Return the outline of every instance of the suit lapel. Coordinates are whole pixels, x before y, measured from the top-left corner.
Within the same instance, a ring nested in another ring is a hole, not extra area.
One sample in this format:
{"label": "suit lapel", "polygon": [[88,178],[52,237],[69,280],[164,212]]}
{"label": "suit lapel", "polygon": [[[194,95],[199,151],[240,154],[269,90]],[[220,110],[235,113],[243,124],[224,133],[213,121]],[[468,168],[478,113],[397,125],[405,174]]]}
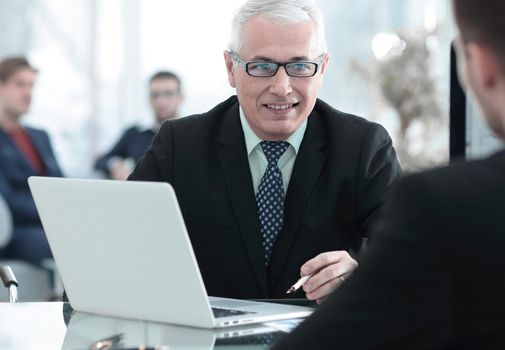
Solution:
{"label": "suit lapel", "polygon": [[220,138],[221,147],[218,151],[220,162],[228,192],[237,221],[244,245],[246,253],[262,294],[265,298],[268,297],[268,284],[266,270],[264,263],[263,248],[261,241],[260,229],[257,214],[257,208],[244,138],[242,127],[240,123],[238,104],[237,102],[227,113],[224,118]]}
{"label": "suit lapel", "polygon": [[325,142],[324,137],[324,131],[320,117],[314,111],[308,118],[307,129],[297,156],[291,177],[286,195],[285,204],[285,219],[283,229],[277,239],[272,256],[269,274],[269,286],[273,289],[285,265],[297,232],[304,210],[326,160],[326,155],[322,149]]}
{"label": "suit lapel", "polygon": [[46,148],[46,146],[43,141],[40,134],[38,134],[34,130],[29,128],[24,128],[29,135],[32,143],[35,149],[42,161],[45,169],[43,171],[44,175],[48,175],[50,171],[52,164],[51,157],[49,152]]}
{"label": "suit lapel", "polygon": [[19,149],[11,139],[9,135],[0,129],[0,144],[1,148],[2,156],[8,164],[19,164],[19,166],[25,169],[30,173],[36,174],[36,170],[23,153]]}
{"label": "suit lapel", "polygon": [[31,141],[42,160],[45,168],[44,171],[45,171],[44,176],[61,176],[59,168],[53,155],[51,151],[48,147],[47,141],[46,143],[43,134],[35,132],[32,128],[26,128],[26,130],[30,136]]}

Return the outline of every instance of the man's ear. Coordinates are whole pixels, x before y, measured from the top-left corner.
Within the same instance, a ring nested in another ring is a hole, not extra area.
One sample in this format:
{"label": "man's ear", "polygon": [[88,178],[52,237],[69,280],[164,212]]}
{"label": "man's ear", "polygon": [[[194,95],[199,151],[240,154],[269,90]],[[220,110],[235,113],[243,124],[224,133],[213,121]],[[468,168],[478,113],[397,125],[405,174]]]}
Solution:
{"label": "man's ear", "polygon": [[236,86],[233,68],[234,65],[232,56],[230,51],[226,50],[225,49],[224,54],[225,63],[226,67],[228,76],[228,80],[231,87],[235,88]]}
{"label": "man's ear", "polygon": [[468,86],[467,67],[467,55],[466,48],[464,44],[460,35],[458,34],[453,41],[453,45],[456,55],[456,63],[457,75],[460,85],[465,93],[468,92],[469,84]]}
{"label": "man's ear", "polygon": [[466,43],[466,63],[468,66],[468,70],[472,72],[473,80],[483,88],[487,89],[492,88],[496,85],[498,77],[501,72],[496,53],[486,44],[475,42]]}
{"label": "man's ear", "polygon": [[321,74],[324,74],[328,65],[328,64],[330,60],[330,56],[329,54],[325,54],[324,58],[321,64]]}

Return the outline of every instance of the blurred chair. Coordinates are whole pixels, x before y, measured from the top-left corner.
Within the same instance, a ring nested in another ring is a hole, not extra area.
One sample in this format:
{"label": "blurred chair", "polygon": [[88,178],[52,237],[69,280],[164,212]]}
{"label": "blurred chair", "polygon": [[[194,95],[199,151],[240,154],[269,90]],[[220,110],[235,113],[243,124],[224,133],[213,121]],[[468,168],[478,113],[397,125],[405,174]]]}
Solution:
{"label": "blurred chair", "polygon": [[6,246],[10,240],[12,233],[12,219],[10,211],[2,195],[0,193],[0,249]]}
{"label": "blurred chair", "polygon": [[[53,278],[57,273],[54,266],[54,262],[45,262],[42,268],[19,260],[14,260],[2,257],[0,253],[0,265],[9,265],[14,272],[21,287],[18,294],[19,301],[46,301],[52,299],[57,294],[61,295],[61,287],[59,282],[59,278]],[[13,229],[11,212],[0,193],[0,251],[8,244],[11,238]],[[7,293],[0,293],[0,302],[9,301]]]}
{"label": "blurred chair", "polygon": [[8,288],[9,302],[14,303],[18,301],[18,295],[17,291],[18,283],[12,270],[10,266],[4,265],[0,265],[0,277],[5,287]]}

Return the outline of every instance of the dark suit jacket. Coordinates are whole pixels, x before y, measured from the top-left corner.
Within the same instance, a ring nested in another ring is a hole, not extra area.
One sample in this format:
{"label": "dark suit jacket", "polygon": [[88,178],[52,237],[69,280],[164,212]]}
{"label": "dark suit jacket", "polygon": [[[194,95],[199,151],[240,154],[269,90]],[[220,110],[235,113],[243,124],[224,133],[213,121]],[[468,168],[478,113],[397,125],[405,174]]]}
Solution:
{"label": "dark suit jacket", "polygon": [[296,330],[277,345],[276,349],[467,349],[505,348],[505,214],[505,151],[485,160],[464,163],[405,178],[388,201],[384,214],[356,273],[311,317]]}
{"label": "dark suit jacket", "polygon": [[95,163],[95,169],[103,171],[105,174],[110,175],[110,173],[107,164],[110,159],[114,157],[127,158],[131,158],[137,161],[145,153],[151,142],[155,134],[154,130],[148,129],[143,130],[138,127],[131,127],[124,132],[120,139],[108,153],[98,159]]}
{"label": "dark suit jacket", "polygon": [[[27,183],[28,177],[38,175],[61,177],[62,173],[55,158],[48,135],[44,131],[28,127],[25,128],[33,144],[43,161],[45,168],[45,174],[38,174],[36,170],[29,162],[5,132],[0,128],[0,192],[5,199],[13,215],[14,232],[11,243],[2,254],[11,258],[19,258],[32,257],[38,261],[38,257],[46,257],[50,255],[37,211]],[[44,252],[37,252],[42,243]],[[31,236],[35,238],[29,242]]]}
{"label": "dark suit jacket", "polygon": [[238,99],[234,96],[204,114],[165,122],[147,153],[139,162],[130,179],[137,180],[168,181],[175,189],[206,287],[209,295],[242,298],[281,298],[292,283],[298,279],[301,265],[321,252],[335,250],[359,250],[363,240],[383,203],[383,197],[401,173],[389,136],[381,126],[357,117],[340,113],[319,100],[308,119],[308,125],[293,170],[285,200],[285,215],[284,226],[275,244],[269,268],[265,268],[255,197],[239,114]]}

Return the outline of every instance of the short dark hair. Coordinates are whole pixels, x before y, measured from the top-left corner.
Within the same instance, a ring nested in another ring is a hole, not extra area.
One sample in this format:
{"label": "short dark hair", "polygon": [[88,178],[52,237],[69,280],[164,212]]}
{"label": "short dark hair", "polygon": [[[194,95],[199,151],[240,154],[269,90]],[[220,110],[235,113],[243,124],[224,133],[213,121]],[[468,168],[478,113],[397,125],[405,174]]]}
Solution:
{"label": "short dark hair", "polygon": [[153,74],[149,80],[149,84],[156,80],[161,79],[172,79],[176,81],[178,85],[178,90],[181,91],[181,80],[178,75],[173,72],[169,71],[159,71],[154,74]]}
{"label": "short dark hair", "polygon": [[505,72],[505,0],[453,0],[453,4],[456,21],[460,30],[461,37],[464,42],[476,41],[484,43],[494,50],[497,55],[503,71]]}
{"label": "short dark hair", "polygon": [[5,58],[0,61],[0,82],[4,82],[8,80],[13,74],[22,69],[29,69],[36,73],[37,71],[28,61],[25,57],[18,56],[20,57],[11,57]]}

